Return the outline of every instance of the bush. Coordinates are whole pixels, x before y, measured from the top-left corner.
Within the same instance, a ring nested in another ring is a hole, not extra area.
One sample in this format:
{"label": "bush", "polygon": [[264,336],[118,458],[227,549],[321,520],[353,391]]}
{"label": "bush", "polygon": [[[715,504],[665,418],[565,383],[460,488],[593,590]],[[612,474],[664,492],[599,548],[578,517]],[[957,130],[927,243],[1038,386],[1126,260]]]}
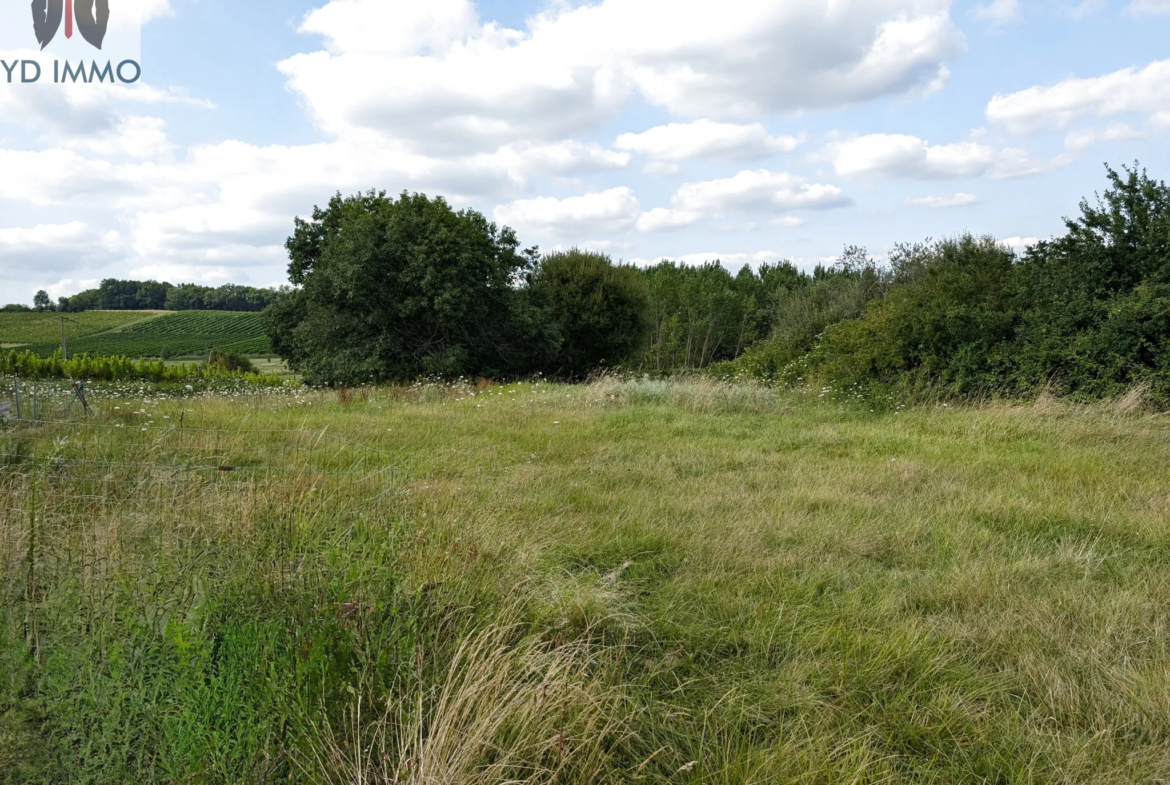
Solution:
{"label": "bush", "polygon": [[184,382],[198,379],[235,378],[258,385],[277,386],[283,383],[279,376],[258,373],[253,369],[228,369],[215,364],[191,365],[185,363],[170,365],[161,360],[137,360],[122,356],[109,356],[95,357],[85,354],[71,355],[68,360],[62,359],[60,352],[48,357],[41,357],[30,351],[10,351],[0,352],[0,375],[13,375],[28,379],[66,379],[104,381]]}
{"label": "bush", "polygon": [[257,369],[249,358],[237,352],[229,351],[212,351],[209,356],[207,363],[208,367],[227,372],[242,373],[256,373]]}
{"label": "bush", "polygon": [[954,239],[896,248],[891,255],[892,283],[885,297],[870,303],[863,319],[845,320],[829,328],[807,363],[809,372],[820,375],[830,385],[840,387],[878,383],[884,387],[899,383],[914,386],[940,386],[960,395],[999,385],[1004,370],[1000,361],[1005,343],[1013,335],[1015,319],[1011,298],[1014,254],[991,238],[965,235]]}
{"label": "bush", "polygon": [[1166,346],[1170,339],[1170,321],[1166,308],[1167,287],[1170,283],[1170,190],[1164,182],[1152,180],[1136,166],[1121,173],[1106,168],[1111,187],[1093,205],[1082,200],[1080,217],[1066,220],[1067,235],[1032,246],[1020,264],[1015,288],[1021,311],[1021,324],[1012,350],[1015,361],[1014,384],[1023,390],[1052,386],[1061,392],[1094,397],[1113,395],[1135,384],[1146,382],[1166,396],[1168,387]]}
{"label": "bush", "polygon": [[609,256],[573,249],[545,256],[533,276],[529,290],[532,300],[555,330],[559,346],[557,353],[546,369],[554,375],[580,379],[599,368],[618,366],[631,359],[642,346],[646,334],[647,288],[640,272],[632,267],[614,266]]}

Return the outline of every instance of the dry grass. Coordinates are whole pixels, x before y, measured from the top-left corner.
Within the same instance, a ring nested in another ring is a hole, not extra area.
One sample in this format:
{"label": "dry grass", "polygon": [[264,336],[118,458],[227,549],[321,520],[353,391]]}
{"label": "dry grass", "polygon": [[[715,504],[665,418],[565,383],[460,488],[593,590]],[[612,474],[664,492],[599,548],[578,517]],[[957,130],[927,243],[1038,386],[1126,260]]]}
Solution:
{"label": "dry grass", "polygon": [[493,626],[464,640],[455,652],[444,679],[435,692],[420,691],[387,703],[373,722],[364,717],[360,697],[348,714],[344,736],[329,726],[323,728],[313,748],[313,764],[303,771],[324,773],[325,781],[339,785],[402,783],[410,785],[449,785],[489,783],[587,783],[596,781],[611,756],[609,751],[618,735],[618,696],[606,678],[606,665],[586,640],[556,645],[520,635],[515,627]]}

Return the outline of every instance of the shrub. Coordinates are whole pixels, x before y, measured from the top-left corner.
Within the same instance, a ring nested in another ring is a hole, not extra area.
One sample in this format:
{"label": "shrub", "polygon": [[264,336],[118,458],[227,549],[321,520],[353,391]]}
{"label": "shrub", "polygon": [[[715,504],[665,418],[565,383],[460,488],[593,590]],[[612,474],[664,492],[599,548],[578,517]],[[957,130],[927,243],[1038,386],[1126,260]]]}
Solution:
{"label": "shrub", "polygon": [[212,351],[209,356],[207,363],[208,367],[228,372],[245,373],[256,373],[257,369],[249,358],[237,352],[231,351]]}
{"label": "shrub", "polygon": [[137,360],[122,356],[109,356],[95,357],[85,354],[70,355],[68,360],[63,360],[59,352],[49,357],[42,357],[30,351],[10,351],[0,352],[0,375],[13,375],[28,379],[66,379],[104,381],[182,382],[200,379],[229,377],[260,385],[277,386],[283,383],[279,376],[241,369],[233,370],[210,364],[201,366],[185,363],[170,365],[161,360]]}
{"label": "shrub", "polygon": [[632,267],[614,265],[609,257],[602,254],[574,249],[545,256],[532,278],[529,296],[555,330],[559,347],[547,370],[556,375],[581,379],[597,368],[617,366],[632,358],[642,345],[646,334],[647,288],[640,272]]}
{"label": "shrub", "polygon": [[1135,384],[1150,382],[1157,391],[1167,389],[1167,359],[1165,347],[1170,339],[1170,319],[1167,315],[1167,288],[1170,284],[1170,188],[1163,182],[1153,180],[1135,166],[1122,174],[1106,168],[1111,187],[1093,204],[1082,200],[1080,217],[1066,220],[1067,234],[1031,247],[1020,264],[1015,288],[1021,311],[1021,324],[1013,350],[1015,361],[1014,383],[1022,389],[1054,385],[1059,391],[1090,396],[1111,396]]}
{"label": "shrub", "polygon": [[914,385],[939,386],[960,394],[998,385],[1003,370],[999,361],[1005,342],[1013,336],[1015,318],[1010,295],[1014,254],[990,237],[963,236],[930,244],[900,246],[891,254],[892,284],[886,296],[869,304],[864,319],[846,320],[829,327],[808,364],[833,386],[904,383]]}

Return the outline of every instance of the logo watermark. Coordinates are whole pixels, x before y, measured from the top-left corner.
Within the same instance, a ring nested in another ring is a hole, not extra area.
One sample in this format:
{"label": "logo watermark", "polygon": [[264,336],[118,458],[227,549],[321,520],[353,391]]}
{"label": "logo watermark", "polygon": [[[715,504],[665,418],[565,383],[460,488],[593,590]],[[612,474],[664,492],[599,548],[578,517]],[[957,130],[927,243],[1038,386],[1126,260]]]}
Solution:
{"label": "logo watermark", "polygon": [[73,0],[32,0],[32,11],[34,32],[42,50],[47,46],[56,34],[64,18],[65,38],[72,38],[74,18],[76,18],[77,28],[84,40],[100,50],[108,28],[110,13],[109,0],[77,0],[75,8]]}
{"label": "logo watermark", "polygon": [[8,0],[0,5],[0,85],[47,83],[58,84],[132,84],[142,78],[140,0],[31,0],[31,4],[17,0]]}

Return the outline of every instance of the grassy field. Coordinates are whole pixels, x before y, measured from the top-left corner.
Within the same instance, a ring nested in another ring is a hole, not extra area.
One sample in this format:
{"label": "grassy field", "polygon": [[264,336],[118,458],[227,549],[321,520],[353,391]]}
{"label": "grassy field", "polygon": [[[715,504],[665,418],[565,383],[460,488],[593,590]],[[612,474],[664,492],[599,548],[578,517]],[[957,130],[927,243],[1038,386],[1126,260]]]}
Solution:
{"label": "grassy field", "polygon": [[1152,783],[1170,781],[1170,416],[1136,411],[1133,399],[1089,408],[1058,403],[915,408],[884,414],[808,395],[698,382],[607,382],[575,387],[535,384],[174,398],[141,387],[93,392],[98,414],[84,422],[43,391],[46,425],[0,431],[0,555],[4,614],[0,624],[0,782],[77,782],[588,783]]}
{"label": "grassy field", "polygon": [[[66,329],[67,347],[72,354],[121,355],[133,357],[190,357],[206,355],[210,350],[235,351],[250,355],[266,355],[270,350],[259,313],[209,311],[141,312],[94,311],[67,315]],[[0,315],[0,343],[29,349],[41,355],[48,355],[60,348],[60,323],[58,314],[10,313]]]}

